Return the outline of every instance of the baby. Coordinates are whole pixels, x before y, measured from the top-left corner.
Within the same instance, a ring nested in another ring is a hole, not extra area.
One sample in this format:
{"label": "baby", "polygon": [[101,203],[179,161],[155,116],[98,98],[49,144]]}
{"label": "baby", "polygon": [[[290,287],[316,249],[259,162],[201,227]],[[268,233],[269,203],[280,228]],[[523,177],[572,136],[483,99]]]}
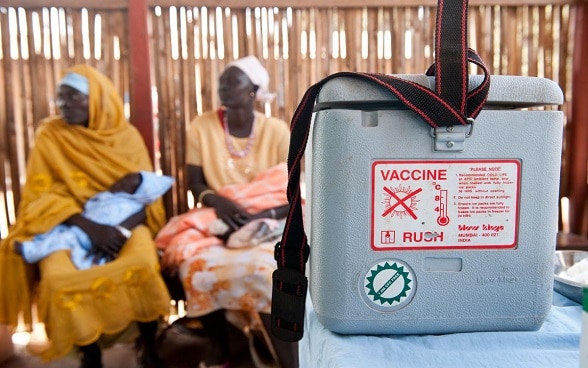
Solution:
{"label": "baby", "polygon": [[[141,172],[128,174],[114,183],[108,191],[100,192],[86,202],[82,216],[97,223],[116,227],[127,239],[131,236],[131,231],[119,225],[125,220],[161,196],[170,189],[174,181],[172,177],[158,175],[152,172],[141,171]],[[70,249],[72,261],[78,269],[86,269],[96,265],[101,265],[107,261],[103,258],[96,260],[87,255],[92,246],[89,236],[80,227],[60,224],[45,233],[37,235],[32,239],[24,242],[15,242],[15,252],[20,253],[28,263],[35,263],[52,253],[59,250]]]}

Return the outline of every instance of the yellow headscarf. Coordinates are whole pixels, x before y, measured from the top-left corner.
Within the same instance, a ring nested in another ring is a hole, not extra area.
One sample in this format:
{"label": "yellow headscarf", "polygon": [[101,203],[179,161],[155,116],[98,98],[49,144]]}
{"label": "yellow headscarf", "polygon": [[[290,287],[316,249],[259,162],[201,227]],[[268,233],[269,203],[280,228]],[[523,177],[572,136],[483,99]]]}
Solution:
{"label": "yellow headscarf", "polygon": [[[82,212],[84,203],[95,194],[106,189],[125,174],[142,170],[153,171],[149,155],[141,135],[125,118],[122,99],[110,80],[95,69],[87,65],[77,65],[66,71],[80,74],[89,80],[89,127],[70,125],[57,116],[46,118],[36,132],[35,144],[27,163],[27,179],[18,208],[16,223],[11,227],[7,238],[0,243],[0,324],[16,325],[19,312],[23,312],[26,324],[31,323],[31,293],[34,281],[34,268],[23,261],[22,257],[14,253],[14,240],[26,240],[37,234],[46,232],[75,214]],[[147,224],[154,235],[166,221],[162,201],[158,200],[147,208]]]}

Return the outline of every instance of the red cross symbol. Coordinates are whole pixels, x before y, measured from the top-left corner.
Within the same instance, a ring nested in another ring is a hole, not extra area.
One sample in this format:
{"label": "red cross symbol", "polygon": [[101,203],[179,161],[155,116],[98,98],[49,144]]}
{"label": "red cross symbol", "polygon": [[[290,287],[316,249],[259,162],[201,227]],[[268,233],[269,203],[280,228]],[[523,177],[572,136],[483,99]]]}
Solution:
{"label": "red cross symbol", "polygon": [[402,199],[394,192],[388,188],[384,186],[384,191],[397,201],[395,204],[390,206],[386,210],[382,215],[382,217],[385,217],[397,207],[400,206],[404,207],[405,210],[412,218],[416,220],[417,216],[406,202],[406,201],[422,191],[422,188],[419,188],[412,192],[407,194]]}

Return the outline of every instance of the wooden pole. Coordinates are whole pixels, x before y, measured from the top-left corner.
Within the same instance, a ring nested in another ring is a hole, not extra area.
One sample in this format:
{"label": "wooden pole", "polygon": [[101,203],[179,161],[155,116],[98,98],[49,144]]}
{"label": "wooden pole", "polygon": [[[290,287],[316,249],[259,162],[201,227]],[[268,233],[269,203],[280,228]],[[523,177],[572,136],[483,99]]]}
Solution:
{"label": "wooden pole", "polygon": [[129,0],[128,16],[129,32],[130,88],[130,119],[132,124],[135,125],[142,135],[153,162],[155,160],[154,137],[154,130],[153,123],[154,119],[152,102],[149,42],[149,37],[147,24],[148,10],[146,0]]}
{"label": "wooden pole", "polygon": [[588,58],[588,2],[583,1],[576,4],[573,68],[573,78],[571,112],[572,123],[570,149],[573,156],[570,161],[570,178],[569,182],[570,204],[570,232],[581,234],[584,232],[583,225],[586,212],[585,207],[587,191],[588,135],[588,95],[585,91],[588,81],[588,73],[586,73],[585,65]]}

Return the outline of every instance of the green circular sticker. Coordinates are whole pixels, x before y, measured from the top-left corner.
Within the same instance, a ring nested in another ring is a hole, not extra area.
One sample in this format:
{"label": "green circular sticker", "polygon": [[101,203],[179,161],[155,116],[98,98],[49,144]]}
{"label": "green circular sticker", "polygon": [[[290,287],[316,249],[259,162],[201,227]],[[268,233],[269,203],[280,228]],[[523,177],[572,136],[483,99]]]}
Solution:
{"label": "green circular sticker", "polygon": [[407,303],[411,300],[414,289],[414,275],[410,268],[404,263],[396,261],[387,261],[381,262],[371,267],[364,279],[364,291],[369,301],[380,307],[398,307]]}

